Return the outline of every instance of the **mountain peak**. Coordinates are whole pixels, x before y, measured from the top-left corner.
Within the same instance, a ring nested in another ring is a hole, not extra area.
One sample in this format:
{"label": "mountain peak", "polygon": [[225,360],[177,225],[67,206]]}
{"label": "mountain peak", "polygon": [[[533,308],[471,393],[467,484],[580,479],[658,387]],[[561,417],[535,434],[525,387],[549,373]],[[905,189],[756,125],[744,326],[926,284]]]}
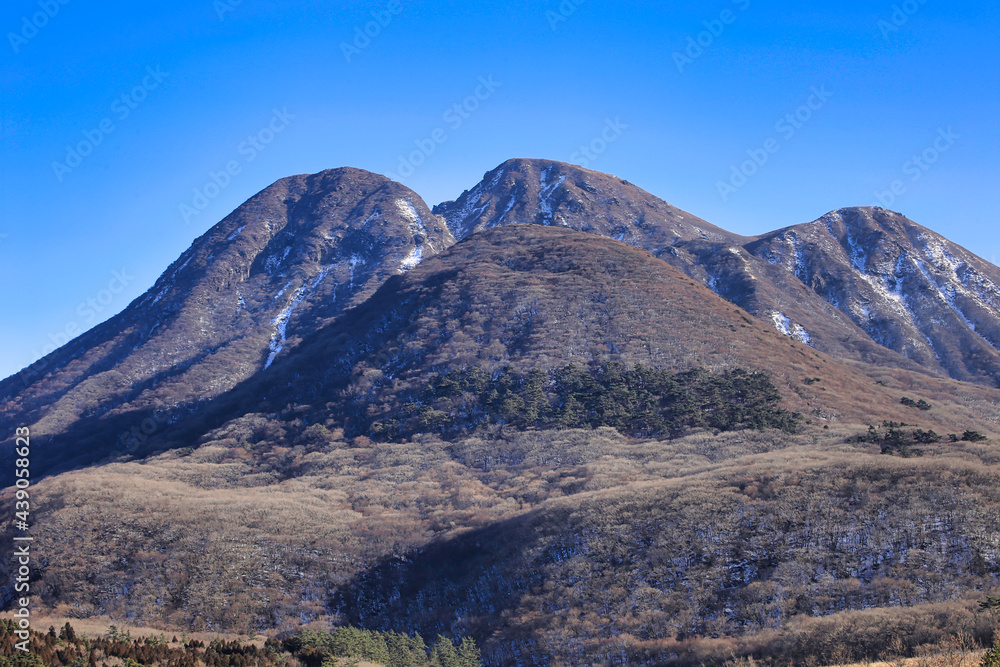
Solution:
{"label": "mountain peak", "polygon": [[937,372],[944,372],[958,379],[996,384],[1000,369],[1000,271],[985,260],[897,212],[878,207],[853,207],[835,210],[810,223],[795,225],[761,236],[747,247],[753,254],[795,276],[815,294],[842,313],[875,342]]}
{"label": "mountain peak", "polygon": [[108,443],[128,434],[138,415],[156,410],[179,418],[266,367],[326,321],[368,298],[381,284],[455,242],[443,223],[411,189],[372,172],[348,167],[280,179],[252,197],[200,237],[162,274],[152,287],[118,315],[51,354],[21,376],[22,383],[5,382],[0,391],[0,424],[17,412],[36,426],[39,434],[55,436],[70,432],[100,434],[100,442],[65,442],[65,461],[88,454],[88,443],[94,452],[108,451]]}
{"label": "mountain peak", "polygon": [[736,239],[740,238],[673,206],[620,178],[566,163],[549,160],[518,158],[507,161],[485,174],[482,181],[453,201],[444,202],[434,207],[434,213],[443,216],[456,239],[462,239],[482,229],[510,224],[533,224],[565,227],[609,237],[656,252],[671,246],[676,239]]}

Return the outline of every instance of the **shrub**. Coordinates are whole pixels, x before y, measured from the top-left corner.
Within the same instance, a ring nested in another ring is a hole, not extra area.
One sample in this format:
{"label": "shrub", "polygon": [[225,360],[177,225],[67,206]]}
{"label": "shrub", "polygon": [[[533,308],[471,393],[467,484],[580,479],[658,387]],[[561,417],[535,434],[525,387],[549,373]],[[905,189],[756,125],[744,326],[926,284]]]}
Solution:
{"label": "shrub", "polygon": [[981,667],[1000,667],[1000,643],[997,643],[989,650],[984,654],[980,664]]}

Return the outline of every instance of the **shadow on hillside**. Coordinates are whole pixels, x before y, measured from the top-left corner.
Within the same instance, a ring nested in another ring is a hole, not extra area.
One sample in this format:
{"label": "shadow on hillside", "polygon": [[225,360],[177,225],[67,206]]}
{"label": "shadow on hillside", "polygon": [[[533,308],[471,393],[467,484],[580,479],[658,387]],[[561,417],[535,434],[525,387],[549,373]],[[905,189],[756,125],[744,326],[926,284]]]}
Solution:
{"label": "shadow on hillside", "polygon": [[[523,664],[549,664],[550,657],[540,652],[528,626],[511,631],[509,617],[524,596],[544,594],[544,569],[547,564],[566,557],[569,552],[548,547],[539,552],[539,542],[561,531],[564,522],[553,521],[550,508],[543,514],[535,511],[435,542],[412,553],[387,557],[360,573],[347,585],[338,589],[328,602],[331,611],[340,615],[344,623],[381,630],[416,631],[425,636],[473,636],[481,647],[485,664],[510,664],[511,660],[532,656],[537,662]],[[507,628],[502,645],[489,642],[490,637],[501,624]]]}

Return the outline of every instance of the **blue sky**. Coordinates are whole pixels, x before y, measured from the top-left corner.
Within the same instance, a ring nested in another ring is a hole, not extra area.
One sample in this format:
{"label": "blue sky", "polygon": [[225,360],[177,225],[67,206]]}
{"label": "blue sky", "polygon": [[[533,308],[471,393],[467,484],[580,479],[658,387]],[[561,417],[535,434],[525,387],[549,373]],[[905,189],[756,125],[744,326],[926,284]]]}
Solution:
{"label": "blue sky", "polygon": [[538,157],[569,161],[621,176],[674,204],[725,228],[749,235],[813,219],[836,207],[879,204],[897,210],[995,262],[1000,254],[998,164],[1000,152],[1000,10],[995,2],[924,0],[805,3],[728,0],[677,3],[522,0],[480,3],[394,0],[280,3],[261,0],[182,0],[160,3],[7,0],[0,15],[0,190],[5,213],[0,219],[0,376],[9,376],[70,336],[119,311],[138,295],[198,236],[249,197],[282,176],[347,165],[399,176],[431,205],[455,197],[508,157]]}

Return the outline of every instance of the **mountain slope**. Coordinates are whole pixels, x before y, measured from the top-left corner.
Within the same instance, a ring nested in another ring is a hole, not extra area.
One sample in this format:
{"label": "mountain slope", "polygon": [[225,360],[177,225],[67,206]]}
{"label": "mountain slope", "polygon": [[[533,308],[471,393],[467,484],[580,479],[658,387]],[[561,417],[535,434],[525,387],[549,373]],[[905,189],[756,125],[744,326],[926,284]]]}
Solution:
{"label": "mountain slope", "polygon": [[931,369],[942,371],[958,379],[1000,385],[1000,269],[902,215],[876,207],[843,209],[828,214],[814,222],[793,226],[764,235],[746,246],[748,251],[794,276],[864,330],[873,340]]}
{"label": "mountain slope", "polygon": [[753,238],[736,236],[682,211],[621,179],[559,162],[509,160],[487,174],[479,185],[430,212],[413,191],[369,172],[348,168],[283,179],[256,195],[194,243],[145,294],[120,314],[0,384],[0,425],[31,424],[39,435],[57,436],[63,442],[36,464],[96,460],[113,451],[135,451],[154,433],[186,419],[201,406],[268,366],[324,323],[370,296],[384,281],[477,231],[521,223],[573,229],[643,248],[763,321],[772,330],[837,358],[908,370],[922,369],[994,386],[1000,376],[1000,270],[901,216],[877,209],[843,209],[816,221]]}
{"label": "mountain slope", "polygon": [[95,460],[114,450],[127,450],[152,432],[187,416],[201,404],[261,370],[324,321],[367,298],[387,278],[408,269],[454,242],[447,229],[414,192],[381,176],[356,169],[347,168],[282,179],[251,198],[192,244],[146,293],[118,315],[49,355],[43,361],[0,384],[0,425],[27,424],[40,436],[66,436],[64,444],[33,462],[40,470],[58,461]]}
{"label": "mountain slope", "polygon": [[[832,359],[754,319],[681,272],[644,251],[598,236],[561,228],[515,225],[477,232],[409,272],[388,280],[370,299],[313,333],[291,354],[214,401],[200,414],[149,440],[143,452],[189,446],[210,431],[241,420],[243,415],[281,415],[299,425],[281,428],[290,439],[313,423],[343,429],[350,436],[378,436],[372,429],[381,423],[405,421],[434,402],[426,396],[436,378],[474,366],[489,376],[557,370],[571,363],[586,368],[610,361],[681,371],[701,366],[713,374],[740,368],[768,373],[784,400],[783,405],[812,419],[861,423],[914,420],[916,411],[900,404],[899,384],[926,388],[928,400],[941,382],[920,373],[894,371],[900,376],[870,375],[871,367]],[[956,422],[936,412],[921,415],[923,427],[954,431]]]}
{"label": "mountain slope", "polygon": [[[880,385],[858,364],[837,361],[773,330],[650,253],[610,239],[565,228],[516,225],[479,231],[401,275],[390,277],[371,297],[318,328],[287,354],[177,424],[150,435],[140,460],[111,462],[50,476],[32,488],[35,545],[46,557],[32,584],[42,606],[198,629],[290,628],[303,620],[351,618],[369,625],[387,624],[386,613],[433,632],[475,632],[497,664],[519,664],[515,651],[538,651],[569,660],[583,650],[601,662],[605,644],[622,632],[667,645],[696,633],[751,633],[804,612],[811,595],[830,598],[817,613],[888,603],[890,585],[905,586],[909,602],[937,602],[988,582],[998,566],[983,526],[996,505],[995,447],[990,443],[933,443],[919,462],[881,454],[877,445],[844,442],[871,421],[907,421],[945,433],[987,427],[956,404],[959,393],[995,402],[995,391],[894,368]],[[562,430],[484,428],[461,437],[441,436],[434,425],[396,440],[376,437],[372,422],[401,416],[438,374],[475,364],[489,373],[590,364],[605,359],[682,369],[703,365],[715,373],[741,366],[770,372],[788,407],[806,412],[804,432],[683,430],[676,439],[626,438],[609,428]],[[872,540],[841,555],[842,532],[861,523]],[[934,403],[927,412],[899,404],[901,394]],[[823,566],[831,576],[808,582],[802,572]],[[918,504],[903,501],[913,485],[922,489]],[[905,570],[889,557],[912,553]]]}
{"label": "mountain slope", "polygon": [[[458,239],[477,230],[501,225],[530,224],[563,226],[615,239],[648,250],[783,333],[835,357],[910,369],[922,368],[961,379],[996,385],[1000,363],[1000,297],[1000,272],[992,265],[899,215],[872,209],[842,209],[817,221],[752,238],[736,236],[680,210],[621,179],[567,164],[543,160],[518,159],[505,162],[457,199],[434,207]],[[859,244],[873,244],[871,254],[857,255]]]}
{"label": "mountain slope", "polygon": [[[705,652],[724,653],[734,647],[718,638],[766,636],[781,630],[792,636],[807,616],[825,616],[849,610],[883,608],[876,621],[883,635],[898,631],[889,608],[950,601],[979,586],[991,586],[1000,569],[991,509],[1000,505],[995,470],[942,456],[916,462],[824,448],[788,447],[669,478],[626,483],[617,488],[578,492],[546,503],[515,518],[434,543],[406,558],[390,557],[364,572],[336,599],[347,619],[381,629],[415,627],[426,633],[472,634],[479,638],[490,665],[606,664],[615,659],[624,664],[705,665]],[[839,638],[861,657],[883,651],[885,645],[859,634]],[[932,621],[908,629],[911,646],[933,637]],[[806,648],[795,664],[831,648],[831,636]]]}

